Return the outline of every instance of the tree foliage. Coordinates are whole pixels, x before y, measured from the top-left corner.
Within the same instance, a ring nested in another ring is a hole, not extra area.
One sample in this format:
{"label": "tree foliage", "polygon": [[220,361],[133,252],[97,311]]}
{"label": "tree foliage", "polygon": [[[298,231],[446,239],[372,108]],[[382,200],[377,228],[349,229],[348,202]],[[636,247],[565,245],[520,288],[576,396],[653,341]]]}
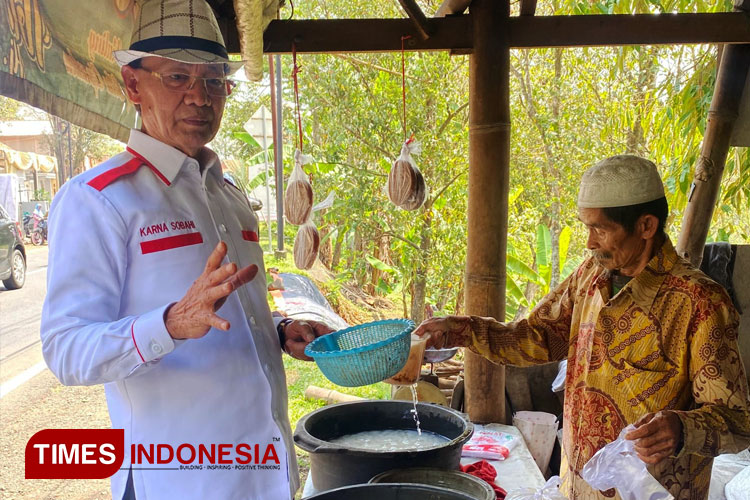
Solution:
{"label": "tree foliage", "polygon": [[[321,259],[340,279],[353,280],[371,293],[400,295],[404,300],[404,314],[420,321],[426,302],[442,312],[462,312],[465,261],[468,153],[468,56],[452,56],[445,52],[406,52],[406,130],[423,143],[422,154],[415,159],[429,186],[427,201],[421,209],[410,213],[392,205],[383,190],[386,177],[403,144],[401,53],[298,55],[300,100],[304,150],[318,162],[308,167],[318,201],[333,191],[337,197],[334,206],[314,219],[324,236]],[[559,283],[584,257],[586,238],[576,215],[577,185],[583,171],[595,162],[614,154],[631,153],[648,157],[660,167],[671,207],[669,233],[676,239],[713,92],[717,51],[714,46],[628,47],[514,50],[511,55],[511,97],[512,125],[507,286],[508,319],[522,316],[541,296]],[[738,215],[748,208],[750,161],[746,149],[730,151],[723,187],[710,238],[747,242],[750,222]],[[560,0],[539,4],[539,15],[731,10],[731,2],[671,0]],[[262,103],[270,107],[267,86],[249,84],[230,101],[227,111],[230,125],[218,142],[228,151],[248,162],[259,150],[246,142],[237,142],[237,130]],[[296,7],[296,18],[371,17],[402,17],[395,2],[338,2],[315,0]],[[290,56],[282,57],[284,82],[284,154],[287,176],[297,138]],[[440,1],[420,2],[426,13],[435,11]]]}

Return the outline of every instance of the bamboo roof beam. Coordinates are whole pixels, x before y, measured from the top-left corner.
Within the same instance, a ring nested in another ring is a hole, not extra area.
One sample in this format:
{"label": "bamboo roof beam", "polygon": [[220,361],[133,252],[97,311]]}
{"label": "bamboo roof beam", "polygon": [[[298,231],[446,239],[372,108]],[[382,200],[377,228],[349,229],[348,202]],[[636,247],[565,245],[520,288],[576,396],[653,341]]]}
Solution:
{"label": "bamboo roof beam", "polygon": [[[529,48],[626,45],[693,44],[701,43],[722,44],[750,43],[750,14],[743,12],[714,13],[551,16],[523,16],[506,18],[493,28],[503,31],[511,48]],[[273,20],[264,33],[264,53],[290,53],[293,40],[297,51],[302,53],[385,52],[401,50],[401,36],[406,34],[417,35],[411,19],[317,19],[313,20]],[[438,50],[450,50],[471,51],[474,43],[472,32],[472,14],[429,19],[434,30],[426,41],[415,35],[406,45],[407,50],[423,51]]]}
{"label": "bamboo roof beam", "polygon": [[415,0],[399,0],[402,7],[414,24],[418,33],[423,40],[426,40],[430,37],[433,30],[430,20],[427,19],[425,15],[417,4]]}
{"label": "bamboo roof beam", "polygon": [[469,6],[472,0],[444,0],[436,12],[434,17],[438,18],[463,13]]}
{"label": "bamboo roof beam", "polygon": [[520,16],[534,16],[537,4],[537,0],[520,0]]}

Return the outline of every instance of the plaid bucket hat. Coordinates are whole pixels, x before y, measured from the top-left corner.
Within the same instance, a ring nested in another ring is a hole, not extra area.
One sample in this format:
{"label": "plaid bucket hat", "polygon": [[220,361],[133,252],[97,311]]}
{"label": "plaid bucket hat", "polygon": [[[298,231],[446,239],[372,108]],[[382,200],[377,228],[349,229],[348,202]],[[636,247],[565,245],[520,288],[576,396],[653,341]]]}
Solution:
{"label": "plaid bucket hat", "polygon": [[229,61],[225,44],[212,10],[205,0],[147,0],[142,5],[132,36],[129,49],[114,51],[113,55],[118,65],[123,66],[143,57],[156,56],[191,64],[226,64],[229,69],[228,73],[233,73],[243,65],[244,61]]}

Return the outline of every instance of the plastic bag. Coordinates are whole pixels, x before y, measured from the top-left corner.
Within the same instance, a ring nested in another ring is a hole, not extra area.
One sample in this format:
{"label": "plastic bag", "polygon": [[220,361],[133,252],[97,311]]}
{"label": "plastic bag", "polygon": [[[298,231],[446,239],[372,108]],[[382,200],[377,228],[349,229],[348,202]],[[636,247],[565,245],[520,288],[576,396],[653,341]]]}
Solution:
{"label": "plastic bag", "polygon": [[748,466],[734,477],[726,486],[724,491],[727,500],[747,500],[750,496],[750,466]]}
{"label": "plastic bag", "polygon": [[335,195],[333,191],[331,191],[326,198],[322,201],[316,204],[312,208],[312,212],[314,212],[332,207],[335,199]]}
{"label": "plastic bag", "polygon": [[500,461],[505,460],[518,442],[518,437],[504,432],[488,429],[480,425],[475,425],[475,431],[471,438],[463,447],[462,452],[462,456],[467,457],[474,457]]}
{"label": "plastic bag", "polygon": [[561,483],[559,476],[552,476],[545,484],[542,488],[538,489],[530,488],[522,488],[514,490],[508,493],[505,500],[566,500],[566,497],[558,490]]}
{"label": "plastic bag", "polygon": [[319,232],[309,219],[308,222],[299,228],[295,239],[293,251],[295,264],[297,268],[305,270],[312,267],[318,255],[320,239]]}
{"label": "plastic bag", "polygon": [[560,362],[558,366],[558,372],[556,377],[551,385],[551,390],[554,392],[559,392],[564,391],[564,388],[567,371],[567,363],[568,363],[567,359]]}
{"label": "plastic bag", "polygon": [[284,199],[285,212],[287,220],[290,224],[299,225],[305,224],[309,218],[313,207],[313,189],[308,177],[302,166],[312,162],[312,158],[308,155],[302,154],[299,150],[295,150],[295,166],[289,178],[286,189]]}
{"label": "plastic bag", "polygon": [[636,454],[633,441],[625,439],[625,435],[636,427],[631,424],[621,431],[617,439],[601,448],[584,466],[581,472],[581,476],[592,488],[603,491],[614,487],[623,500],[670,500],[674,498],[648,471],[646,465]]}
{"label": "plastic bag", "polygon": [[543,474],[547,469],[557,436],[558,424],[556,416],[550,413],[535,411],[518,411],[513,416],[512,423],[520,432],[532,457]]}
{"label": "plastic bag", "polygon": [[427,189],[424,178],[414,162],[413,157],[421,152],[421,144],[412,137],[406,141],[402,147],[400,155],[393,165],[386,184],[386,192],[393,203],[406,210],[415,210],[423,204],[427,195]]}

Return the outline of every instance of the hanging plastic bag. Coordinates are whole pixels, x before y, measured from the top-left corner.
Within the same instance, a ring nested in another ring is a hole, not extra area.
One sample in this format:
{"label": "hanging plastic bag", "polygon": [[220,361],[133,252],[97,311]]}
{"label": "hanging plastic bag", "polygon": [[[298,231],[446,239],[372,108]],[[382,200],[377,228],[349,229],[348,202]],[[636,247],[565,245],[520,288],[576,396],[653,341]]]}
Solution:
{"label": "hanging plastic bag", "polygon": [[312,157],[308,155],[304,155],[297,149],[294,154],[295,166],[289,179],[284,197],[285,212],[287,220],[290,224],[299,225],[305,224],[310,216],[313,206],[313,190],[308,176],[304,171],[303,166],[312,162]]}
{"label": "hanging plastic bag", "polygon": [[294,261],[297,268],[305,270],[312,267],[318,254],[320,239],[319,233],[310,219],[308,222],[301,226],[298,230],[295,240],[293,252],[294,256]]}
{"label": "hanging plastic bag", "polygon": [[581,472],[581,476],[592,488],[602,491],[615,488],[623,500],[671,500],[675,498],[648,472],[646,464],[638,456],[634,449],[634,441],[625,439],[625,435],[636,427],[631,424],[621,431],[617,439],[601,448],[584,466]]}
{"label": "hanging plastic bag", "polygon": [[505,432],[493,430],[480,425],[475,425],[474,433],[470,439],[463,447],[462,452],[462,456],[467,457],[475,457],[490,460],[496,460],[500,461],[505,460],[518,442],[519,438],[511,434]]}
{"label": "hanging plastic bag", "polygon": [[427,190],[424,178],[414,162],[413,157],[421,152],[421,144],[412,137],[406,141],[402,147],[400,155],[393,165],[388,177],[386,188],[389,198],[396,205],[407,210],[415,210],[421,206],[426,198]]}
{"label": "hanging plastic bag", "polygon": [[561,483],[559,476],[552,476],[545,484],[542,488],[538,489],[530,488],[522,488],[510,491],[504,500],[566,500],[566,497],[558,490]]}

